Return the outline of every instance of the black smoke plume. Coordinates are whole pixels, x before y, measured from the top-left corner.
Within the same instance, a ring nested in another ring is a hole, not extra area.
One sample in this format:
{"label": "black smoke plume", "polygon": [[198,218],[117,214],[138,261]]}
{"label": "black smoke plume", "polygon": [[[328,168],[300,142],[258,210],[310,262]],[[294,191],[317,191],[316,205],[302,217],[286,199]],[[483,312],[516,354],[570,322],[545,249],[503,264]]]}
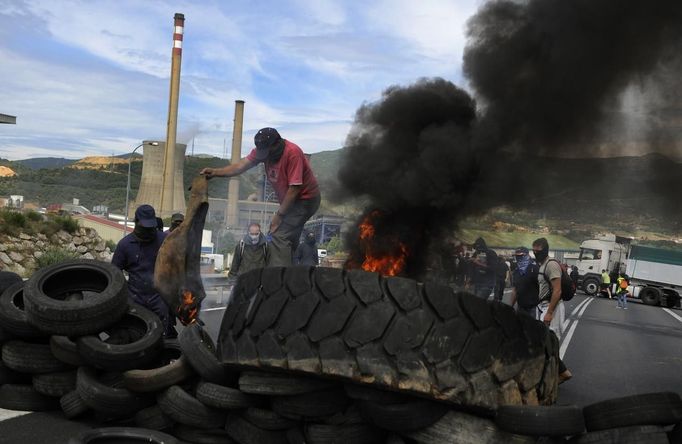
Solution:
{"label": "black smoke plume", "polygon": [[[611,122],[619,117],[619,99],[625,89],[648,78],[677,56],[676,51],[682,41],[682,1],[604,0],[539,0],[521,1],[499,0],[486,3],[468,23],[468,41],[464,57],[464,70],[477,102],[467,92],[442,79],[421,80],[409,87],[389,87],[378,102],[363,105],[357,112],[353,127],[347,139],[345,154],[339,174],[341,193],[368,198],[367,214],[378,209],[382,217],[376,219],[376,244],[388,252],[398,239],[407,244],[410,255],[404,274],[419,277],[429,265],[426,258],[434,243],[441,243],[444,232],[454,230],[461,218],[499,206],[532,207],[562,193],[548,183],[566,184],[561,162],[546,158],[597,156]],[[361,264],[363,253],[357,232],[350,232],[351,266]]]}

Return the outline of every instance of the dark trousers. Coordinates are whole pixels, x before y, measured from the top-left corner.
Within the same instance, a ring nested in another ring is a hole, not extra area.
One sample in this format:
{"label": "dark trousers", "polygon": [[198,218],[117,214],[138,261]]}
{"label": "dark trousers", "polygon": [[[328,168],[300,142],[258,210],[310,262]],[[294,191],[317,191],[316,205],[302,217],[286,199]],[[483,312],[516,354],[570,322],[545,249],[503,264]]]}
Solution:
{"label": "dark trousers", "polygon": [[271,241],[269,247],[268,262],[268,266],[291,266],[293,261],[293,254],[296,250],[299,244],[300,238],[304,225],[318,209],[320,205],[320,195],[311,199],[297,200],[291,207],[283,218],[281,223],[277,230],[271,234]]}
{"label": "dark trousers", "polygon": [[171,312],[168,306],[158,293],[153,295],[140,295],[129,293],[129,297],[130,301],[142,306],[155,313],[160,319],[164,328],[164,336],[169,338],[177,336],[177,332],[174,327],[176,323],[175,316]]}
{"label": "dark trousers", "polygon": [[495,291],[495,299],[498,301],[502,301],[506,284],[506,281],[502,280],[496,282]]}

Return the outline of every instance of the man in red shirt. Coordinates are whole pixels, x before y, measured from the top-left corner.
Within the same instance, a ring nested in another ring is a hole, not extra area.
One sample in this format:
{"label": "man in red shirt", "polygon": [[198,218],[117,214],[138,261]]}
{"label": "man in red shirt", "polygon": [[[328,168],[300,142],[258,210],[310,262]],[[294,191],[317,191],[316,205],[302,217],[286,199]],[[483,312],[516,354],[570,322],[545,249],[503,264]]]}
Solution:
{"label": "man in red shirt", "polygon": [[283,139],[275,128],[262,128],[254,137],[255,147],[248,156],[235,163],[222,168],[204,168],[200,173],[209,179],[213,177],[230,177],[238,175],[263,162],[268,179],[276,193],[280,206],[270,224],[271,243],[268,266],[291,266],[292,256],[297,247],[305,223],[318,210],[320,203],[320,193],[318,184],[307,159],[300,148],[290,141]]}

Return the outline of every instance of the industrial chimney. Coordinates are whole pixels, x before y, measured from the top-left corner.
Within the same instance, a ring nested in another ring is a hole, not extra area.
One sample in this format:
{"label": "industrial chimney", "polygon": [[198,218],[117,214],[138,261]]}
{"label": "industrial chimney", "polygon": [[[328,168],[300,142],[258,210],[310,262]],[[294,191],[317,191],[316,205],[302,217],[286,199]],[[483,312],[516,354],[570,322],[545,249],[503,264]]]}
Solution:
{"label": "industrial chimney", "polygon": [[[182,191],[183,196],[174,196],[175,182],[176,178],[176,155],[175,150],[176,144],[177,122],[182,52],[182,45],[184,29],[184,14],[176,13],[174,17],[174,27],[171,72],[169,106],[165,150],[162,188],[161,191],[161,206],[157,211],[163,215],[168,215],[176,211],[184,212],[185,207],[184,200],[184,190],[182,186],[182,177],[180,177],[180,188]],[[176,206],[178,202],[182,202],[180,207]]]}
{"label": "industrial chimney", "polygon": [[[231,165],[240,161],[241,157],[242,134],[243,128],[244,100],[235,100],[235,106],[231,160]],[[225,220],[228,227],[236,229],[239,222],[239,212],[238,208],[239,192],[239,180],[236,176],[229,179],[228,192],[228,197]]]}

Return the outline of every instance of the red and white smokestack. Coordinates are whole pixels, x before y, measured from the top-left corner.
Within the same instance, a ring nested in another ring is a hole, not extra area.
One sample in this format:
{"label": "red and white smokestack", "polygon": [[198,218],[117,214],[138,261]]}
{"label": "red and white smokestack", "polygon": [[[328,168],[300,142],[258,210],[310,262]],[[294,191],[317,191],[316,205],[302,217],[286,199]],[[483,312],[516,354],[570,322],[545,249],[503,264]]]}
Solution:
{"label": "red and white smokestack", "polygon": [[182,45],[184,30],[184,14],[176,13],[174,17],[174,26],[175,26],[173,38],[173,55],[182,55]]}

